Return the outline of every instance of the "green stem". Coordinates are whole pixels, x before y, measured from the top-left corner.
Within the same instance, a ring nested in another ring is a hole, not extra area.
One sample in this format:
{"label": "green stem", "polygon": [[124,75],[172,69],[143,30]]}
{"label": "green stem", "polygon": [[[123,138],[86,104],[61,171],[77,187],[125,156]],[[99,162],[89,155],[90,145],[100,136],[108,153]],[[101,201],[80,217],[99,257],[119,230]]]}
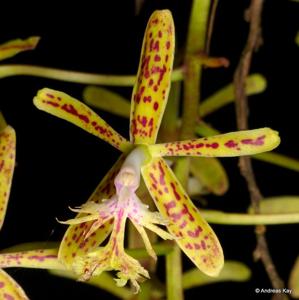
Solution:
{"label": "green stem", "polygon": [[171,86],[170,92],[166,108],[163,117],[161,125],[159,132],[159,138],[162,142],[175,141],[179,139],[177,139],[178,135],[178,130],[177,122],[179,114],[179,106],[181,87],[181,82],[173,82]]}
{"label": "green stem", "polygon": [[[172,245],[169,243],[165,242],[161,242],[154,245],[153,244],[153,248],[155,252],[158,256],[166,255],[173,251],[173,245]],[[148,253],[147,252],[144,248],[137,248],[133,249],[130,249],[126,250],[127,253],[137,259],[145,258],[149,257]]]}
{"label": "green stem", "polygon": [[202,69],[201,65],[197,62],[195,58],[190,55],[187,56],[185,61],[186,71],[184,82],[184,99],[183,104],[182,125],[181,132],[180,136],[181,140],[189,139],[194,137],[194,129],[197,123],[199,117],[198,112],[198,107],[200,96],[200,85]]}
{"label": "green stem", "polygon": [[[23,75],[40,77],[63,81],[76,83],[98,85],[121,86],[134,86],[136,75],[116,75],[96,74],[81,72],[51,68],[39,66],[27,65],[2,65],[0,68],[0,78]],[[172,74],[172,81],[179,81],[183,79],[183,68],[179,68],[174,70]]]}
{"label": "green stem", "polygon": [[251,214],[229,213],[225,213],[220,211],[212,210],[201,210],[201,213],[206,220],[210,223],[226,225],[271,225],[288,224],[299,223],[299,213],[277,214],[261,214],[255,215]]}
{"label": "green stem", "polygon": [[[184,60],[186,72],[184,79],[184,88],[183,107],[182,124],[180,136],[181,140],[192,138],[194,137],[194,132],[198,119],[198,104],[200,100],[200,87],[202,66],[195,57],[204,50],[207,28],[210,4],[210,0],[193,0],[189,25],[188,34],[185,57]],[[171,253],[167,255],[166,260],[167,290],[167,298],[170,300],[180,300],[184,299],[182,280],[182,261],[180,248],[176,245]],[[183,158],[178,161],[175,173],[185,188],[189,173],[189,167],[190,163],[188,158]]]}
{"label": "green stem", "polygon": [[182,271],[181,256],[181,251],[179,247],[175,246],[171,252],[166,256],[166,271],[167,295],[167,299],[170,300],[175,300],[184,299],[183,292],[182,279],[183,269]]}

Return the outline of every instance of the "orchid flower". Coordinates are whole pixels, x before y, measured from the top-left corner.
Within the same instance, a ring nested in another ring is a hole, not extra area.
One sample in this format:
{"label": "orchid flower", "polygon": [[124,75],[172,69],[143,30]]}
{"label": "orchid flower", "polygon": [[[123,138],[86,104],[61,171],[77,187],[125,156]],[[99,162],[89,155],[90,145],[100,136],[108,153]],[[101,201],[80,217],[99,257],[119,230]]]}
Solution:
{"label": "orchid flower", "polygon": [[[76,218],[63,222],[69,225],[59,249],[58,257],[65,266],[78,274],[80,280],[85,280],[106,270],[117,270],[117,284],[122,287],[130,279],[137,292],[139,287],[138,282],[144,277],[149,277],[147,272],[139,262],[126,254],[124,248],[124,236],[126,220],[129,219],[135,226],[142,238],[149,255],[155,258],[155,254],[152,248],[144,228],[151,230],[164,239],[173,239],[200,270],[209,276],[217,276],[223,265],[224,260],[222,248],[215,234],[188,196],[172,171],[163,158],[165,156],[186,156],[219,157],[249,155],[271,150],[279,144],[280,140],[276,132],[268,128],[236,132],[205,138],[181,141],[163,144],[155,144],[158,131],[167,101],[174,54],[174,25],[170,10],[154,11],[148,22],[144,37],[138,73],[132,96],[130,122],[130,141],[126,140],[92,110],[81,102],[62,92],[46,88],[39,91],[34,99],[35,107],[68,121],[107,142],[123,153],[101,182],[85,204],[73,210],[79,213]],[[136,195],[141,174],[159,212],[150,212]],[[106,246],[97,248],[110,234],[110,238]],[[164,225],[168,229],[168,233],[156,225]]]}
{"label": "orchid flower", "polygon": [[[11,186],[14,169],[15,161],[16,136],[14,129],[10,126],[2,126],[5,128],[0,128],[0,229],[2,228],[6,212]],[[34,49],[38,42],[39,38],[37,37],[31,37],[25,40],[18,39],[10,41],[0,45],[0,61],[11,57],[23,51]],[[28,298],[20,286],[4,271],[0,268],[0,298],[8,300],[10,299],[23,300]],[[2,116],[0,116],[0,117],[2,121]],[[2,123],[6,123],[3,120]]]}
{"label": "orchid flower", "polygon": [[[7,205],[9,197],[10,191],[14,168],[15,162],[15,151],[16,139],[15,132],[13,128],[8,126],[0,131],[0,230],[2,227],[3,223],[6,212]],[[28,299],[25,293],[19,285],[4,271],[0,269],[0,299]]]}

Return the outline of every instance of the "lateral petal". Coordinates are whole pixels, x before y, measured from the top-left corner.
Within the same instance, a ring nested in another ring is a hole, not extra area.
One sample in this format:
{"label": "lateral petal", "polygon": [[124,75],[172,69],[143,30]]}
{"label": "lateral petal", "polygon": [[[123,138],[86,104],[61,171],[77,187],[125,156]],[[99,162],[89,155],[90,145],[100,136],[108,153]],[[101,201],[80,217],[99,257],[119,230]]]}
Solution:
{"label": "lateral petal", "polygon": [[178,181],[170,168],[162,158],[154,158],[152,162],[142,168],[142,175],[150,193],[155,203],[163,218],[167,219],[170,223],[166,225],[171,234],[177,237],[176,241],[180,247],[199,269],[206,274],[212,276],[217,276],[223,266],[224,260],[222,249],[217,237],[207,222],[203,219],[198,210],[194,205]]}
{"label": "lateral petal", "polygon": [[162,144],[150,145],[149,150],[152,156],[156,157],[161,156],[192,156],[215,157],[231,157],[236,156],[251,155],[272,150],[280,144],[280,138],[277,131],[275,131],[269,128],[261,128],[259,129],[232,132],[198,139],[188,140]]}

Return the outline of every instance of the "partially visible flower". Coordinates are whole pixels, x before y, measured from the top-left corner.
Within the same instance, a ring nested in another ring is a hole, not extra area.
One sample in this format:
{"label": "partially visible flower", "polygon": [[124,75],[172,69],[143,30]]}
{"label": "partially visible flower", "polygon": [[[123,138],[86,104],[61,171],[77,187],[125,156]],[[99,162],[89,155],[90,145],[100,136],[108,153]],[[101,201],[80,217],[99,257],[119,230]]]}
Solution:
{"label": "partially visible flower", "polygon": [[[5,122],[3,117],[0,111],[1,124],[5,127],[0,129],[0,229],[2,228],[7,208],[11,186],[15,163],[16,139],[15,130],[10,126],[4,126]],[[31,37],[25,40],[18,39],[10,41],[0,45],[0,60],[12,57],[20,52],[34,49],[39,41],[39,37]],[[28,299],[25,293],[19,285],[4,271],[0,268],[0,299],[7,299],[24,300]]]}
{"label": "partially visible flower", "polygon": [[0,45],[0,60],[3,60],[11,57],[21,52],[29,50],[33,50],[37,45],[39,41],[40,37],[30,37],[24,40],[20,39],[11,40]]}
{"label": "partially visible flower", "polygon": [[[16,139],[15,132],[13,128],[8,126],[0,131],[0,230],[3,224],[10,192],[11,184],[14,170],[15,160],[15,153]],[[0,299],[28,299],[25,293],[19,285],[4,271],[0,269]]]}
{"label": "partially visible flower", "polygon": [[[192,156],[215,157],[249,155],[271,150],[279,144],[280,140],[276,132],[268,128],[236,132],[205,138],[155,145],[156,139],[168,97],[174,52],[174,27],[171,13],[167,10],[154,12],[150,18],[145,33],[137,79],[132,95],[130,125],[130,143],[88,107],[77,100],[63,93],[49,89],[40,90],[34,100],[34,104],[40,109],[66,120],[99,137],[124,153],[100,183],[85,205],[75,210],[79,215],[66,223],[71,225],[68,229],[60,246],[58,257],[66,267],[77,272],[81,279],[85,280],[106,270],[117,270],[117,285],[123,285],[130,279],[138,292],[138,282],[142,277],[148,277],[147,271],[134,259],[128,256],[124,250],[124,231],[126,219],[130,219],[140,233],[151,256],[155,256],[143,226],[155,232],[163,238],[174,238],[179,246],[201,271],[211,276],[217,276],[223,265],[224,259],[221,246],[213,230],[201,216],[198,210],[192,202],[163,158],[163,156]],[[140,173],[160,213],[149,212],[134,193],[139,185]],[[110,238],[107,246],[96,249],[110,233]],[[154,224],[166,225],[169,234]]]}

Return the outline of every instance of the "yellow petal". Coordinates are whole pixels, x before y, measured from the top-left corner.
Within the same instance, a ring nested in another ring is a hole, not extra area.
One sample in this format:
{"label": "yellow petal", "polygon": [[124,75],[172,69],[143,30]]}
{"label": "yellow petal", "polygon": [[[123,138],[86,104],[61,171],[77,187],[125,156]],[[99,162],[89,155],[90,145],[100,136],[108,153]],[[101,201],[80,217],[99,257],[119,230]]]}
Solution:
{"label": "yellow petal", "polygon": [[50,269],[58,269],[62,270],[66,268],[59,262],[57,258],[57,254],[58,250],[56,249],[37,249],[39,250],[18,251],[20,252],[2,253],[0,255],[0,268],[18,267],[27,268]]}
{"label": "yellow petal", "polygon": [[155,203],[161,214],[164,218],[169,220],[167,227],[170,233],[178,238],[176,241],[181,248],[185,253],[201,271],[211,276],[217,276],[223,265],[224,261],[222,249],[220,244],[215,234],[209,225],[201,216],[199,212],[187,195],[171,170],[162,158],[154,158],[152,162],[142,168],[142,172],[144,180]]}
{"label": "yellow petal", "polygon": [[263,128],[259,129],[233,132],[225,134],[190,140],[162,144],[150,145],[149,148],[152,156],[192,156],[215,157],[231,157],[236,156],[251,155],[272,150],[278,146],[280,142],[278,132],[268,128]]}
{"label": "yellow petal", "polygon": [[174,53],[174,26],[172,16],[170,10],[162,10],[160,11],[155,11],[151,16],[148,22],[144,37],[137,78],[133,91],[131,103],[130,130],[130,141],[136,144],[151,144],[155,143],[157,135],[168,97]]}
{"label": "yellow petal", "polygon": [[19,39],[12,40],[0,45],[0,60],[3,60],[11,57],[23,51],[32,50],[35,48],[38,43],[40,38],[38,37],[30,37],[25,40]]}
{"label": "yellow petal", "polygon": [[36,97],[34,99],[34,103],[37,108],[70,122],[90,133],[102,139],[121,151],[127,151],[130,147],[130,143],[118,133],[92,110],[81,102],[62,92],[46,88],[44,88],[38,92]]}
{"label": "yellow petal", "polygon": [[7,300],[29,300],[29,299],[23,290],[16,281],[12,278],[4,271],[0,269],[0,299]]}
{"label": "yellow petal", "polygon": [[[85,239],[85,235],[89,230],[95,221],[93,221],[83,223],[69,226],[67,230],[61,243],[58,255],[59,260],[61,260],[67,268],[71,268],[74,260],[76,257],[84,255],[94,249],[102,243],[106,238],[112,230],[112,226],[110,222],[107,222],[101,226],[98,230],[89,237]],[[110,198],[115,192],[114,182],[114,178],[118,173],[125,158],[123,154],[119,159],[109,171],[97,187],[93,193],[88,200],[88,202],[93,201],[91,202],[100,203],[104,199]],[[83,216],[83,214],[80,214],[76,217],[79,218]]]}
{"label": "yellow petal", "polygon": [[0,132],[0,230],[3,224],[6,212],[7,205],[9,197],[12,179],[14,170],[15,160],[16,137],[15,132],[13,128],[8,125],[5,129]]}

